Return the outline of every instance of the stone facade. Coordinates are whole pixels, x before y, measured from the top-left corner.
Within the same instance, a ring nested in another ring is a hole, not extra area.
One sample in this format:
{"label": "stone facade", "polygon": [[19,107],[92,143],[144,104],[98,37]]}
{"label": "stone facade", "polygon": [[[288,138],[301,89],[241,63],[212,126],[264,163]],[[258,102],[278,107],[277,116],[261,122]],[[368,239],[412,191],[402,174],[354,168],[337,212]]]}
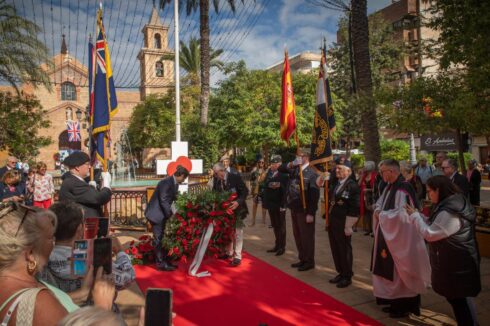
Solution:
{"label": "stone facade", "polygon": [[[314,69],[319,67],[321,58],[321,53],[314,53],[307,51],[292,56],[287,60],[289,60],[290,68],[293,73],[298,72],[302,73],[306,73],[310,72]],[[273,72],[282,72],[283,68],[284,60],[280,61],[265,69],[268,71]]]}
{"label": "stone facade", "polygon": [[[41,68],[47,70],[48,74],[53,85],[53,91],[49,92],[45,87],[34,88],[28,84],[22,85],[22,89],[25,93],[34,95],[39,99],[43,109],[47,111],[47,119],[51,121],[51,126],[47,129],[42,129],[38,132],[40,136],[49,136],[52,140],[52,144],[40,149],[40,154],[36,157],[36,161],[43,161],[48,165],[48,169],[54,169],[54,156],[68,146],[73,149],[89,150],[85,145],[88,138],[87,125],[85,112],[89,102],[88,75],[87,67],[69,54],[63,40],[61,53],[53,56],[53,66],[42,65]],[[134,107],[150,94],[163,93],[173,86],[174,73],[173,50],[169,49],[167,43],[167,36],[168,28],[161,23],[157,10],[154,7],[149,22],[143,29],[144,45],[137,58],[140,62],[141,72],[140,92],[136,91],[123,91],[116,89],[118,104],[118,112],[112,120],[110,135],[113,144],[120,140],[123,130],[127,128]],[[77,110],[81,116],[81,135],[82,141],[78,143],[67,143],[66,120],[77,120]],[[157,77],[155,63],[161,61],[163,68],[162,77]],[[112,145],[110,150],[111,157],[115,158],[116,146]],[[13,91],[13,89],[2,86],[1,91]],[[64,100],[61,94],[65,91]],[[156,44],[157,37],[160,43]],[[68,93],[65,92],[68,86]]]}

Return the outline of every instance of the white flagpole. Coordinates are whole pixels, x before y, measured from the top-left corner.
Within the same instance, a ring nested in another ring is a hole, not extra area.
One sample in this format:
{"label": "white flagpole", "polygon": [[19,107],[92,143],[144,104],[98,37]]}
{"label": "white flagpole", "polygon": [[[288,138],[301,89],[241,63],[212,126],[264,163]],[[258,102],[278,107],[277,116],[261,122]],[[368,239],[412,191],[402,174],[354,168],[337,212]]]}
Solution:
{"label": "white flagpole", "polygon": [[179,23],[178,0],[174,0],[174,23],[175,35],[174,39],[175,43],[175,68],[174,66],[175,72],[175,85],[176,97],[175,101],[176,107],[176,142],[181,142],[181,134],[180,111],[180,68],[179,51],[180,53],[179,44]]}

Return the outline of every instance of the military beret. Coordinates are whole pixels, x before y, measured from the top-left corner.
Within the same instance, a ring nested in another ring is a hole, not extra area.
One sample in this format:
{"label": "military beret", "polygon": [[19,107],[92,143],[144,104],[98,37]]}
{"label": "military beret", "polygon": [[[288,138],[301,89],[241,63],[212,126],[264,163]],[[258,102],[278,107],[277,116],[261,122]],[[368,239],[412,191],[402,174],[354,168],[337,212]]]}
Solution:
{"label": "military beret", "polygon": [[310,156],[311,154],[311,149],[307,147],[303,147],[305,148],[300,148],[299,153],[302,155]]}
{"label": "military beret", "polygon": [[82,165],[90,161],[90,159],[89,155],[84,152],[78,151],[71,154],[67,157],[64,159],[63,164],[71,168],[72,167],[77,167]]}
{"label": "military beret", "polygon": [[273,155],[271,158],[270,162],[273,163],[281,163],[282,161],[282,157],[279,155]]}

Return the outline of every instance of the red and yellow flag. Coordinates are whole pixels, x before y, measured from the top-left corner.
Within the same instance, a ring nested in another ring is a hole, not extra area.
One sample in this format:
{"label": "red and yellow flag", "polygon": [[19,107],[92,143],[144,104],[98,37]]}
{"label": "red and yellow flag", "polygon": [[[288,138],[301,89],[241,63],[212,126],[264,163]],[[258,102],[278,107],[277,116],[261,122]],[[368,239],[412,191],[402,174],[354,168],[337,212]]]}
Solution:
{"label": "red and yellow flag", "polygon": [[288,54],[286,50],[285,54],[283,75],[282,78],[282,101],[280,119],[280,129],[281,139],[285,140],[289,144],[289,139],[294,132],[296,128],[295,105],[292,83],[292,79],[288,59]]}

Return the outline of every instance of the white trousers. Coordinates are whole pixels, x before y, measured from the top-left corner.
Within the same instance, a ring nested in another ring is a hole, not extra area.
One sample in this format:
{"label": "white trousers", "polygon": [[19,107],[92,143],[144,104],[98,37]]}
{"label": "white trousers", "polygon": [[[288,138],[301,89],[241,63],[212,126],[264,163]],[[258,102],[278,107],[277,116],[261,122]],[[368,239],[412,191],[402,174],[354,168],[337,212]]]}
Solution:
{"label": "white trousers", "polygon": [[243,239],[243,228],[236,228],[235,231],[235,235],[232,241],[228,246],[227,250],[227,254],[234,258],[240,259],[241,261],[242,257]]}

